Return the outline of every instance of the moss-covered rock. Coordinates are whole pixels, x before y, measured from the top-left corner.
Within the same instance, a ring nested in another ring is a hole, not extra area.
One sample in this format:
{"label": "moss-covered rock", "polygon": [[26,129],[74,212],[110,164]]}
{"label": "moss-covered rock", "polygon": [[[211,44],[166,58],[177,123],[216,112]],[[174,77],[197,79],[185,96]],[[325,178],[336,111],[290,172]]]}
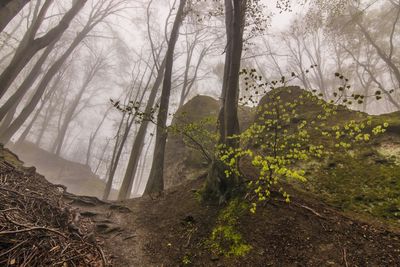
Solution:
{"label": "moss-covered rock", "polygon": [[374,150],[365,150],[353,155],[347,154],[337,154],[331,159],[329,164],[322,166],[310,176],[307,188],[316,193],[326,201],[331,204],[343,210],[361,212],[367,213],[371,215],[396,221],[400,219],[400,166],[387,159]]}
{"label": "moss-covered rock", "polygon": [[[330,127],[334,125],[343,126],[351,120],[361,122],[368,119],[372,122],[367,128],[372,128],[378,125],[389,125],[383,134],[371,137],[371,142],[359,144],[347,152],[339,151],[330,145],[329,137],[325,140],[314,140],[322,136],[313,136],[312,140],[318,143],[322,143],[333,155],[317,162],[308,162],[306,165],[308,184],[296,184],[297,187],[305,189],[314,193],[329,203],[343,210],[362,213],[400,223],[400,112],[374,116],[361,112],[351,110],[343,106],[335,108],[336,113],[327,120],[325,127]],[[315,116],[324,112],[321,104],[330,105],[298,87],[277,88],[262,98],[259,105],[256,121],[260,118],[265,105],[271,103],[278,95],[283,102],[289,102],[300,98],[302,102],[298,120],[312,121]],[[291,126],[296,127],[296,120]]]}
{"label": "moss-covered rock", "polygon": [[[166,187],[175,186],[186,180],[194,179],[198,177],[207,170],[208,164],[202,153],[197,149],[189,146],[184,142],[184,138],[181,133],[171,131],[168,136],[164,166],[164,171]],[[220,107],[219,101],[209,96],[197,95],[180,108],[176,112],[172,121],[171,125],[180,128],[192,123],[198,124],[210,133],[216,133],[217,129],[217,118],[219,113]],[[244,129],[250,125],[254,119],[251,108],[247,107],[239,107],[238,115],[241,128]],[[207,139],[209,140],[201,140],[201,144],[212,150],[216,140]]]}

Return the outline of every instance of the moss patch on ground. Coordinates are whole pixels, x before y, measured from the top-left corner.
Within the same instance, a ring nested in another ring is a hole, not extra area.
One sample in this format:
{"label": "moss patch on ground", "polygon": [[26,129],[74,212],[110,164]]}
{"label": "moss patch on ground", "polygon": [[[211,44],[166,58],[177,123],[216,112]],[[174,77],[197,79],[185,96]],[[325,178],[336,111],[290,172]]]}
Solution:
{"label": "moss patch on ground", "polygon": [[214,254],[219,255],[224,255],[230,257],[242,257],[249,253],[252,248],[249,244],[247,244],[239,231],[237,227],[240,217],[244,215],[249,210],[249,206],[244,202],[238,199],[232,199],[226,207],[221,210],[218,217],[216,225],[213,229],[211,233],[210,237],[206,242],[208,246]]}
{"label": "moss patch on ground", "polygon": [[371,150],[366,150],[355,155],[351,153],[345,154],[337,154],[324,166],[320,168],[312,175],[307,186],[313,192],[317,194],[330,204],[345,211],[353,211],[365,213],[394,222],[400,223],[400,166],[376,152]]}

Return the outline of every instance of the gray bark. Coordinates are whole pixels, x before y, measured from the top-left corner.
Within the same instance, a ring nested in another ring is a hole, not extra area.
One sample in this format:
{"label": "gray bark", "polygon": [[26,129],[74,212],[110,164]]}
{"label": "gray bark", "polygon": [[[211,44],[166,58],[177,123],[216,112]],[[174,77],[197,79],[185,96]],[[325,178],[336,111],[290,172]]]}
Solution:
{"label": "gray bark", "polygon": [[30,0],[3,0],[3,3],[0,4],[0,33],[3,31],[8,24],[23,8],[26,4],[30,2]]}
{"label": "gray bark", "polygon": [[180,2],[171,33],[168,45],[168,49],[166,55],[166,64],[163,85],[161,96],[160,106],[157,118],[155,148],[152,165],[148,182],[146,186],[145,192],[146,194],[163,192],[164,188],[164,182],[163,178],[164,162],[165,149],[167,137],[167,133],[166,126],[171,88],[173,61],[175,46],[179,36],[179,30],[184,17],[184,8],[187,0],[180,0]]}

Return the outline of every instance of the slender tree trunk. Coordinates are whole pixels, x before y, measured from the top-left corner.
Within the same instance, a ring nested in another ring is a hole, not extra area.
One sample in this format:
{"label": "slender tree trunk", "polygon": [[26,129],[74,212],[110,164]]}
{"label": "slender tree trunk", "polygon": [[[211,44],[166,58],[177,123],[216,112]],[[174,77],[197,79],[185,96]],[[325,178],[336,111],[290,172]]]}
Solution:
{"label": "slender tree trunk", "polygon": [[104,161],[106,162],[108,161],[106,157],[105,159],[105,154],[107,150],[110,143],[110,140],[112,139],[108,139],[101,152],[100,159],[99,157],[98,163],[97,163],[93,173],[96,175],[98,174],[98,171],[101,165]]}
{"label": "slender tree trunk", "polygon": [[23,144],[24,140],[25,141],[33,126],[43,109],[43,108],[45,105],[46,101],[44,100],[43,100],[40,105],[38,109],[36,111],[34,116],[19,138],[16,143],[17,146]]}
{"label": "slender tree trunk", "polygon": [[43,99],[33,118],[32,119],[19,138],[17,142],[17,145],[21,145],[25,140],[27,136],[31,130],[33,126],[43,109],[45,105],[52,97],[57,87],[59,80],[52,86],[52,87]]}
{"label": "slender tree trunk", "polygon": [[47,47],[38,60],[28,75],[23,82],[12,96],[1,106],[0,111],[0,121],[2,120],[13,105],[18,105],[27,92],[35,82],[41,71],[43,65],[50,53],[53,49],[56,42],[54,42]]}
{"label": "slender tree trunk", "polygon": [[50,100],[48,105],[46,109],[42,124],[41,123],[40,129],[35,142],[36,146],[40,147],[40,144],[44,134],[49,124],[51,119],[51,115],[54,113],[56,106],[57,105],[53,104],[54,99],[54,95]]}
{"label": "slender tree trunk", "polygon": [[3,31],[8,24],[22,9],[26,4],[30,2],[30,0],[3,0],[4,3],[0,4],[0,33]]}
{"label": "slender tree trunk", "polygon": [[105,190],[103,197],[104,200],[107,200],[111,191],[112,185],[119,161],[122,154],[123,149],[129,134],[131,128],[135,120],[134,116],[133,118],[128,117],[127,119],[126,126],[124,130],[123,135],[120,140],[122,140],[120,142],[116,141],[116,143],[113,154],[111,162],[109,169],[110,169],[108,178]]}
{"label": "slender tree trunk", "polygon": [[231,52],[233,43],[232,34],[233,36],[231,24],[233,23],[233,6],[231,0],[225,0],[225,19],[226,35],[227,41],[225,49],[225,57],[224,72],[222,86],[221,95],[220,100],[221,98],[221,107],[218,118],[219,130],[220,138],[220,142],[223,143],[225,142],[225,127],[224,123],[225,119],[224,109],[226,100],[226,95],[228,83],[230,69],[232,57],[231,59]]}
{"label": "slender tree trunk", "polygon": [[[189,81],[189,73],[192,59],[195,47],[196,47],[196,40],[197,42],[196,38],[195,41],[191,44],[187,44],[187,55],[185,66],[184,77],[181,93],[180,100],[178,107],[179,108],[184,105],[185,96]],[[189,42],[187,38],[186,41],[187,43]]]}
{"label": "slender tree trunk", "polygon": [[[135,138],[130,154],[127,167],[121,187],[118,195],[118,199],[121,200],[125,199],[129,197],[134,180],[136,172],[137,172],[138,162],[142,151],[145,138],[149,122],[150,121],[146,119],[141,122],[140,126]],[[146,104],[145,114],[150,114],[154,104],[157,94],[159,88],[163,80],[165,71],[166,63],[166,59],[165,57],[157,73],[157,76],[152,88]]]}
{"label": "slender tree trunk", "polygon": [[375,49],[380,58],[384,61],[394,74],[397,81],[399,88],[400,86],[400,70],[390,56],[386,55],[386,54],[378,45],[373,39],[370,34],[367,30],[362,24],[358,22],[357,24],[366,39]]}
{"label": "slender tree trunk", "polygon": [[74,40],[68,48],[64,53],[50,68],[41,80],[37,88],[35,93],[32,98],[6,131],[0,134],[0,142],[7,143],[10,139],[21,126],[33,111],[38,103],[48,85],[56,74],[61,68],[71,54],[87,35],[94,26],[95,25],[93,25],[86,27],[76,36]]}
{"label": "slender tree trunk", "polygon": [[100,129],[104,122],[107,117],[108,114],[111,109],[110,108],[104,113],[103,117],[95,130],[91,135],[89,139],[88,150],[87,148],[86,159],[86,165],[89,166],[90,157],[91,157],[92,148],[94,141],[95,140]]}
{"label": "slender tree trunk", "polygon": [[179,29],[184,18],[184,8],[187,0],[180,0],[178,11],[176,15],[168,45],[166,57],[166,65],[162,91],[159,111],[157,117],[155,149],[153,159],[152,166],[148,182],[146,186],[145,192],[146,194],[163,192],[164,188],[164,182],[163,178],[164,162],[165,148],[167,137],[167,133],[166,126],[171,88],[173,61],[175,46],[179,36]]}
{"label": "slender tree trunk", "polygon": [[[29,36],[29,40],[22,40],[22,46],[16,52],[10,63],[0,76],[0,99],[8,89],[12,83],[22,70],[39,50],[51,44],[55,40],[59,39],[60,37],[69,26],[70,23],[83,7],[87,0],[83,0],[79,1],[74,1],[74,4],[68,12],[63,17],[57,26],[53,28],[43,36],[33,40],[34,34]],[[44,5],[45,5],[39,13],[38,17],[34,23],[34,26],[32,30],[35,34],[43,19],[48,8],[52,1],[47,0]]]}
{"label": "slender tree trunk", "polygon": [[62,124],[61,129],[58,135],[56,140],[57,144],[55,152],[56,156],[60,156],[61,151],[68,128],[75,114],[77,108],[81,100],[84,93],[93,79],[97,73],[101,68],[102,64],[102,60],[103,59],[99,58],[97,60],[91,68],[88,73],[78,93],[73,100],[67,111]]}
{"label": "slender tree trunk", "polygon": [[12,122],[17,110],[17,103],[13,105],[12,106],[5,116],[3,120],[1,122],[0,129],[0,133],[7,131],[7,130]]}
{"label": "slender tree trunk", "polygon": [[153,136],[151,136],[145,152],[142,158],[142,165],[139,171],[138,177],[135,180],[134,186],[133,187],[134,191],[134,195],[138,195],[140,187],[144,178],[144,173],[146,165],[146,160],[150,152],[151,145],[153,140]]}

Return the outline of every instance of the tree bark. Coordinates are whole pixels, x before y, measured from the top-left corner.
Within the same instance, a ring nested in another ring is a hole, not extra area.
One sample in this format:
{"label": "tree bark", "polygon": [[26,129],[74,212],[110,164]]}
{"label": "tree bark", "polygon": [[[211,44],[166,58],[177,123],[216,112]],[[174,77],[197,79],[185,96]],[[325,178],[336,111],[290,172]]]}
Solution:
{"label": "tree bark", "polygon": [[24,6],[30,2],[30,0],[4,0],[2,1],[5,2],[0,4],[0,33],[1,33],[12,19],[22,10]]}
{"label": "tree bark", "polygon": [[[222,106],[219,115],[219,124],[220,138],[219,143],[235,148],[240,142],[236,139],[227,138],[240,133],[237,111],[238,107],[239,83],[239,77],[241,57],[243,48],[243,34],[245,22],[245,16],[247,1],[239,0],[225,0],[226,18],[226,28],[227,36],[226,57],[222,93]],[[239,177],[235,177],[225,178],[226,165],[218,159],[214,159],[210,167],[207,177],[204,197],[213,200],[219,200],[220,203],[226,201],[233,189],[239,185]]]}
{"label": "tree bark", "polygon": [[[241,58],[243,47],[243,34],[245,18],[246,1],[233,0],[233,9],[232,20],[228,21],[229,25],[229,29],[226,31],[231,33],[231,39],[227,41],[233,43],[228,47],[232,50],[226,52],[229,54],[230,61],[228,66],[225,93],[223,104],[223,114],[224,135],[221,141],[222,141],[229,146],[236,147],[237,145],[237,141],[226,138],[237,134],[240,132],[237,112],[238,108],[239,84],[239,77]],[[231,2],[231,0],[227,0],[226,2]]]}
{"label": "tree bark", "polygon": [[184,17],[184,8],[187,0],[180,0],[179,7],[175,19],[168,45],[166,57],[166,65],[162,91],[159,111],[157,118],[157,123],[155,148],[152,165],[148,182],[146,186],[145,192],[146,194],[163,192],[164,188],[164,183],[163,176],[165,148],[167,136],[166,124],[167,120],[169,103],[171,88],[173,61],[175,46],[179,36],[179,30]]}

